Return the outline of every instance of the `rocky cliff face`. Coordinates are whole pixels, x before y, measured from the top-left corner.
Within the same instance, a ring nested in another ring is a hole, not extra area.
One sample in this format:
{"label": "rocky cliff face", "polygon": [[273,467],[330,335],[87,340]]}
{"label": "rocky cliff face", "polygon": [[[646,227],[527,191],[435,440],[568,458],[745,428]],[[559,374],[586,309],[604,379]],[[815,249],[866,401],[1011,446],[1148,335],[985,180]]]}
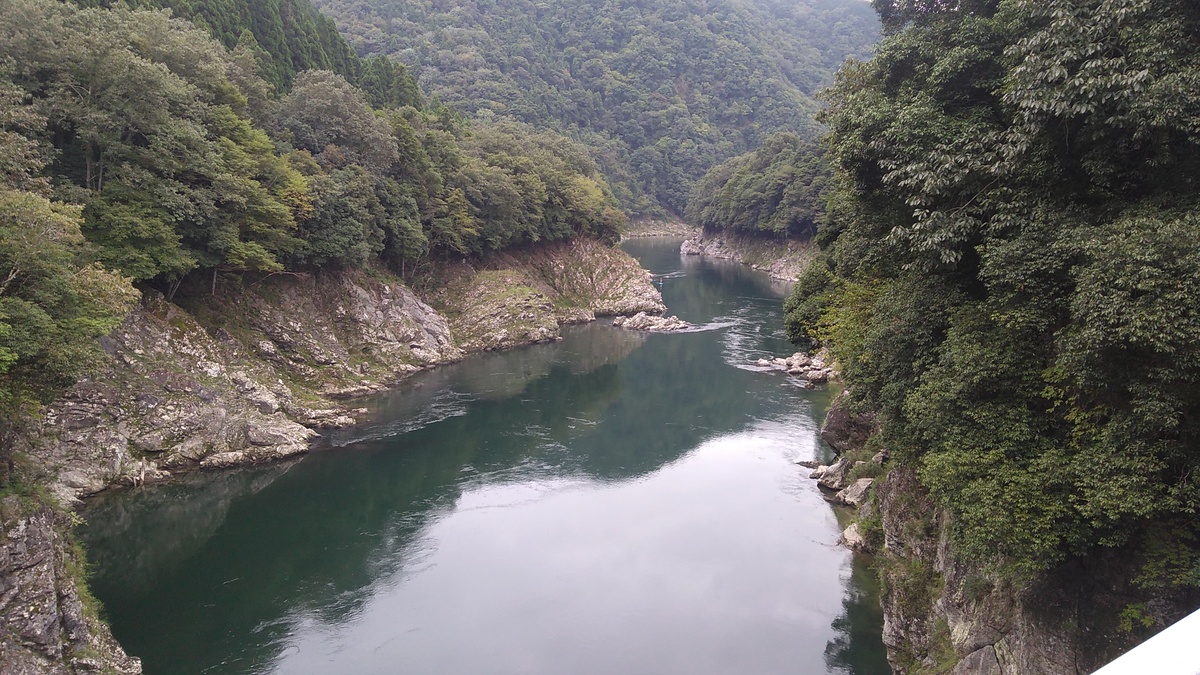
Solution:
{"label": "rocky cliff face", "polygon": [[[871,485],[873,499],[862,502],[860,521],[843,533],[843,541],[854,548],[874,553],[883,584],[884,640],[893,671],[902,675],[935,674],[970,675],[1075,675],[1092,672],[1135,645],[1141,636],[1120,625],[1119,615],[1125,607],[1138,606],[1171,622],[1194,608],[1198,598],[1154,598],[1131,583],[1137,575],[1136,564],[1110,551],[1071,561],[1060,568],[1019,586],[956,557],[951,537],[953,523],[950,515],[933,501],[911,466],[893,466]],[[875,422],[869,415],[854,415],[845,409],[845,396],[839,396],[830,410],[821,435],[842,453],[860,451]],[[886,450],[875,456],[886,458]]]}
{"label": "rocky cliff face", "polygon": [[660,296],[636,261],[618,250],[589,241],[543,247],[497,258],[480,271],[463,264],[447,265],[424,279],[425,301],[397,279],[381,272],[283,275],[239,282],[224,280],[214,289],[193,289],[179,305],[152,294],[103,344],[109,357],[107,372],[82,381],[42,413],[16,447],[60,501],[68,503],[111,486],[165,480],[174,472],[196,468],[216,468],[275,460],[305,452],[317,428],[354,424],[353,412],[336,401],[386,389],[408,374],[432,365],[460,360],[465,353],[557,339],[559,324],[591,320],[597,315],[663,310]]}
{"label": "rocky cliff face", "polygon": [[518,252],[499,254],[477,268],[464,263],[444,267],[431,278],[432,291],[425,295],[430,303],[448,318],[451,331],[460,345],[468,351],[490,350],[557,339],[560,325],[588,322],[599,316],[630,315],[640,312],[661,313],[666,309],[648,274],[629,256],[621,251],[590,240],[580,240],[569,243],[546,245]]}
{"label": "rocky cliff face", "polygon": [[103,673],[128,674],[141,673],[141,661],[126,655],[97,616],[77,584],[83,564],[76,549],[67,543],[65,533],[69,525],[70,517],[45,505],[33,506],[15,496],[0,500],[0,669],[7,675],[64,675],[78,673]]}
{"label": "rocky cliff face", "polygon": [[[424,299],[397,278],[379,271],[223,279],[214,287],[185,290],[178,305],[152,293],[103,344],[108,358],[105,372],[82,381],[42,412],[16,442],[23,480],[47,485],[57,502],[68,504],[109,487],[165,480],[180,471],[234,466],[282,459],[306,452],[316,429],[354,424],[354,412],[337,401],[391,387],[406,375],[426,367],[461,359],[465,353],[557,339],[559,324],[589,321],[600,315],[664,311],[661,297],[637,262],[619,250],[588,240],[495,257],[478,270],[465,263],[444,265],[418,280]],[[140,662],[125,655],[86,603],[78,550],[69,543],[70,516],[37,501],[10,497],[0,502],[0,666],[5,674],[100,672],[140,673]]]}
{"label": "rocky cliff face", "polygon": [[773,278],[785,281],[796,281],[816,255],[816,246],[806,241],[784,241],[728,234],[712,234],[703,232],[686,240],[681,247],[682,255],[695,255],[732,260],[748,265],[754,269],[765,272]]}

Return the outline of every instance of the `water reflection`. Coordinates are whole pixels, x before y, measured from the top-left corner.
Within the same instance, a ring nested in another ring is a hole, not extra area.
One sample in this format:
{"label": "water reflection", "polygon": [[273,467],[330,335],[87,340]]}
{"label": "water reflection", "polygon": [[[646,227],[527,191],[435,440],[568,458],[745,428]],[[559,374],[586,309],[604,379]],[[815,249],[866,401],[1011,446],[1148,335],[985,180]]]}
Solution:
{"label": "water reflection", "polygon": [[791,462],[818,454],[814,423],[828,403],[828,392],[800,392],[783,376],[730,367],[788,347],[776,327],[780,300],[742,267],[683,263],[675,250],[659,246],[637,253],[656,272],[668,272],[663,294],[675,313],[692,322],[729,321],[730,328],[682,335],[643,335],[596,324],[571,330],[560,343],[476,357],[456,366],[422,373],[397,392],[370,400],[368,424],[331,436],[328,448],[293,465],[198,476],[191,480],[99,501],[89,510],[83,534],[98,568],[93,582],[126,649],[144,659],[147,673],[356,672],[691,672],[874,672],[859,664],[870,640],[852,638],[861,622],[842,586],[861,587],[845,552],[833,546],[839,528],[829,508]]}
{"label": "water reflection", "polygon": [[845,588],[842,613],[831,623],[836,635],[825,647],[826,663],[830,672],[848,675],[889,675],[892,671],[881,643],[883,630],[883,614],[879,602],[880,582],[867,557],[855,555],[852,560],[849,581]]}

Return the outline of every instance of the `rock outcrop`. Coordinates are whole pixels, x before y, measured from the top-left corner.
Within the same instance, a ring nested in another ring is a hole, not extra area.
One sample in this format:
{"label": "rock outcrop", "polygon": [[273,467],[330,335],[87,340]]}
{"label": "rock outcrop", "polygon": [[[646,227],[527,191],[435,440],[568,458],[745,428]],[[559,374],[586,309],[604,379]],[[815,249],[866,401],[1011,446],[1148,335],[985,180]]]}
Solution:
{"label": "rock outcrop", "polygon": [[558,339],[560,325],[588,322],[599,316],[631,315],[640,312],[659,314],[667,309],[647,272],[624,252],[590,240],[581,240],[495,255],[479,269],[465,263],[445,265],[433,273],[425,299],[448,318],[451,331],[459,345],[468,351],[491,350]]}
{"label": "rock outcrop", "polygon": [[832,500],[836,503],[857,508],[861,507],[866,503],[870,489],[874,481],[872,478],[860,478],[845,487],[835,494]]}
{"label": "rock outcrop", "polygon": [[835,370],[826,364],[822,355],[811,356],[798,352],[786,358],[764,359],[758,359],[754,364],[759,367],[769,368],[787,373],[801,378],[814,385],[826,383],[836,375]]}
{"label": "rock outcrop", "polygon": [[215,289],[182,289],[178,305],[152,293],[103,344],[109,360],[103,373],[81,381],[45,410],[18,441],[16,451],[31,459],[35,480],[46,483],[60,502],[67,503],[114,485],[132,485],[163,480],[180,470],[221,468],[276,460],[306,452],[317,428],[353,425],[355,412],[336,401],[384,390],[419,369],[461,359],[465,353],[558,339],[560,324],[590,320],[599,315],[663,312],[662,298],[640,266],[625,252],[588,240],[497,256],[478,273],[465,264],[450,265],[419,281],[427,293],[424,300],[399,279],[380,270],[222,279]]}
{"label": "rock outcrop", "polygon": [[934,670],[962,675],[1073,675],[1092,672],[1135,645],[1139,637],[1119,623],[1119,616],[1130,605],[1151,609],[1168,623],[1195,609],[1199,594],[1176,591],[1169,597],[1151,597],[1134,583],[1140,563],[1110,550],[1072,561],[1020,586],[957,558],[951,539],[952,517],[933,502],[911,467],[894,467],[875,486],[884,547],[877,552],[887,590],[881,598],[885,618],[884,640],[893,669],[901,675]]}
{"label": "rock outcrop", "polygon": [[817,479],[820,487],[836,492],[847,488],[849,471],[853,468],[851,460],[845,456],[841,456],[832,466],[820,466],[810,474],[810,478]]}
{"label": "rock outcrop", "polygon": [[[838,394],[830,406],[820,431],[821,438],[839,453],[844,453],[862,446],[874,430],[875,414],[854,413],[849,407],[849,391],[847,390]],[[879,463],[883,463],[881,457]]]}
{"label": "rock outcrop", "polygon": [[70,525],[70,517],[45,505],[35,506],[16,496],[10,496],[0,501],[0,669],[7,675],[68,675],[76,673],[95,673],[134,674],[142,672],[140,661],[125,654],[96,615],[90,600],[82,595],[77,582],[83,573],[83,562],[64,534]]}
{"label": "rock outcrop", "polygon": [[785,281],[796,281],[816,255],[816,246],[807,241],[783,240],[739,235],[703,233],[688,239],[681,246],[681,254],[732,260],[747,265],[756,270],[763,271],[773,278]]}
{"label": "rock outcrop", "polygon": [[614,319],[612,325],[616,327],[632,330],[651,332],[677,332],[692,329],[693,325],[677,317],[668,317],[648,315],[644,312],[640,312],[635,315],[627,317],[618,317]]}

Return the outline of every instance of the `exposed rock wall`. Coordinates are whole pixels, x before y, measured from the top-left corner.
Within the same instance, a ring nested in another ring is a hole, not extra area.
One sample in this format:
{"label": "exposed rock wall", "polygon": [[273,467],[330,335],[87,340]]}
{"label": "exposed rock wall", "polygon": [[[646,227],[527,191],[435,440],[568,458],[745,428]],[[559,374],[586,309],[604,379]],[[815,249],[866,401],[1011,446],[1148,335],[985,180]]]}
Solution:
{"label": "exposed rock wall", "polygon": [[181,470],[222,467],[275,460],[305,452],[316,428],[354,424],[353,413],[336,400],[386,389],[405,376],[426,367],[461,359],[465,353],[556,339],[560,323],[588,321],[597,315],[663,311],[661,297],[637,262],[621,251],[593,241],[538,247],[490,260],[486,269],[476,271],[465,263],[446,266],[422,280],[428,304],[398,279],[379,271],[272,276],[260,279],[222,279],[216,288],[184,289],[186,300],[173,305],[154,293],[103,343],[109,358],[105,373],[82,381],[44,411],[16,446],[59,500],[67,503],[114,485],[162,480]]}
{"label": "exposed rock wall", "polygon": [[0,501],[0,670],[7,675],[65,675],[77,673],[104,673],[127,674],[142,673],[140,661],[125,654],[106,627],[87,606],[76,583],[83,562],[76,558],[77,552],[65,541],[70,517],[45,505],[33,507],[14,495]]}
{"label": "exposed rock wall", "polygon": [[699,236],[701,228],[690,225],[681,220],[671,219],[642,218],[631,222],[623,233],[623,238],[652,237],[692,237]]}
{"label": "exposed rock wall", "polygon": [[[1111,550],[1076,559],[1019,586],[976,565],[957,559],[951,539],[953,524],[950,514],[936,505],[911,467],[895,466],[870,485],[874,499],[861,505],[861,520],[842,534],[845,545],[876,554],[876,564],[883,581],[884,641],[893,670],[900,675],[937,674],[968,675],[1080,675],[1093,672],[1136,644],[1143,636],[1120,626],[1120,614],[1126,607],[1137,606],[1169,624],[1195,608],[1200,599],[1195,593],[1156,597],[1132,583],[1138,572],[1137,563]],[[841,440],[857,434],[840,434]]]}
{"label": "exposed rock wall", "polygon": [[748,265],[754,269],[765,272],[773,278],[785,281],[796,281],[816,255],[816,246],[808,241],[779,240],[730,234],[714,234],[704,232],[687,240],[681,246],[681,254],[686,255],[695,255],[732,260]]}
{"label": "exposed rock wall", "polygon": [[497,255],[477,267],[464,263],[446,266],[435,273],[426,299],[449,319],[451,332],[467,351],[489,350],[557,339],[560,325],[587,322],[599,316],[632,315],[639,312],[660,313],[666,309],[647,272],[624,252],[591,240],[579,240],[569,243],[553,244]]}

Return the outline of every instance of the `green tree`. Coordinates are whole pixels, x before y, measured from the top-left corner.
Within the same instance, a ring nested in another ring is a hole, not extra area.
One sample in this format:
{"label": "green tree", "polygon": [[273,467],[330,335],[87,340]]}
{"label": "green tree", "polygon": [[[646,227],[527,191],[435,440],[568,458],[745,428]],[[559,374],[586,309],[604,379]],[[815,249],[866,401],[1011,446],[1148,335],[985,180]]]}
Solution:
{"label": "green tree", "polygon": [[[1191,478],[1200,467],[1200,325],[1195,282],[1200,275],[1195,213],[1200,203],[1200,15],[1190,3],[1083,0],[876,2],[889,34],[871,61],[844,68],[828,96],[829,154],[837,173],[824,240],[830,274],[814,296],[790,300],[789,331],[795,339],[823,338],[833,349],[860,404],[880,410],[890,446],[955,516],[956,543],[963,555],[1020,576],[1039,573],[1070,557],[1091,555],[1095,547],[1117,547],[1148,562],[1143,584],[1200,584],[1195,518],[1200,496]],[[1173,563],[1159,564],[1166,548]]]}

